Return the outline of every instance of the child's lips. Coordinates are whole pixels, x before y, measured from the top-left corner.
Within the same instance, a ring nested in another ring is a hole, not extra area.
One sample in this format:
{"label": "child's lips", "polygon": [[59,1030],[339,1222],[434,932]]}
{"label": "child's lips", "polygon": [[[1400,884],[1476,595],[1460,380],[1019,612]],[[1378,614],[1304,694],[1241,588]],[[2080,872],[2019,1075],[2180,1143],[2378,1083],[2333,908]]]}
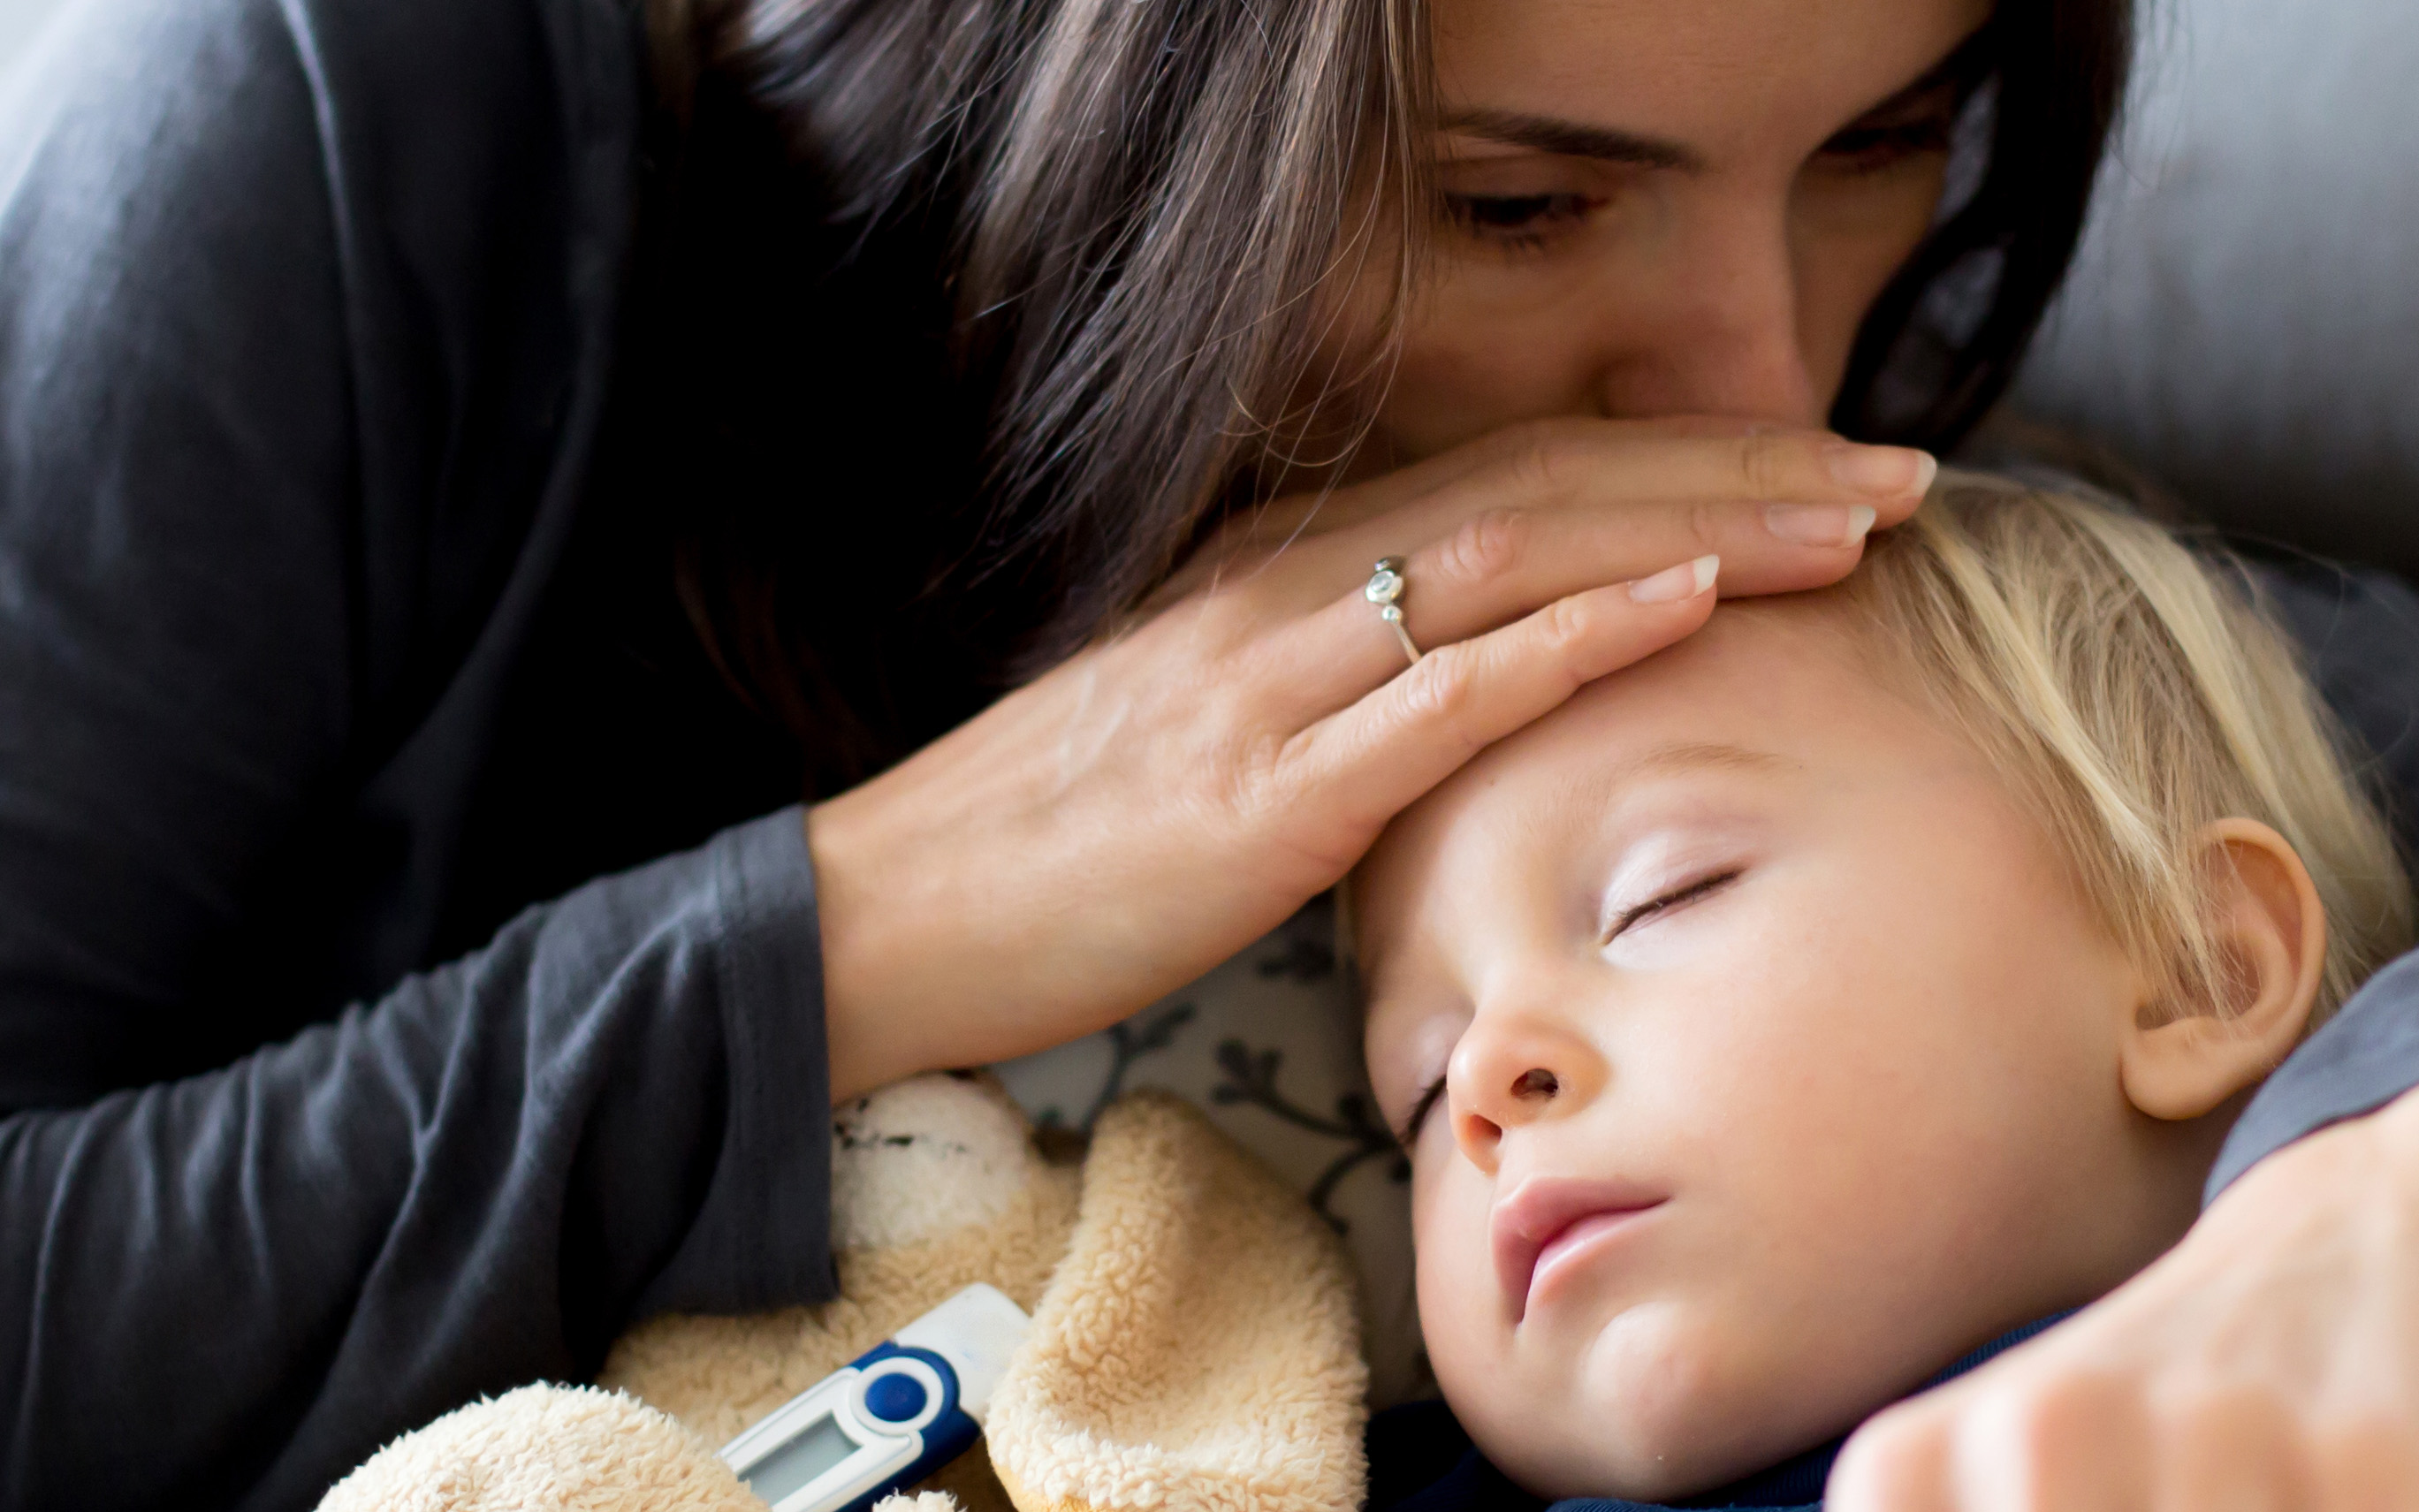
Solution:
{"label": "child's lips", "polygon": [[1524,1317],[1539,1277],[1552,1272],[1599,1236],[1625,1226],[1629,1219],[1664,1202],[1666,1195],[1626,1180],[1532,1176],[1498,1199],[1491,1212],[1490,1236],[1499,1281],[1516,1323]]}

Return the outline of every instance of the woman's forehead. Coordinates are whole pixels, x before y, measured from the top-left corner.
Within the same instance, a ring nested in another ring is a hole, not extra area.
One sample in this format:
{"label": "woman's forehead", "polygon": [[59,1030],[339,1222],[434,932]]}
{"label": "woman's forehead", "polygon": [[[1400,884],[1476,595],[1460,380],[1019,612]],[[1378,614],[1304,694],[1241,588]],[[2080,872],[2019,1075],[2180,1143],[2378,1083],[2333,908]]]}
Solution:
{"label": "woman's forehead", "polygon": [[1532,116],[1622,133],[1679,149],[1689,157],[1718,162],[1773,137],[1821,139],[1921,78],[1989,17],[1988,0],[1434,0],[1435,49],[1444,116],[1489,112]]}

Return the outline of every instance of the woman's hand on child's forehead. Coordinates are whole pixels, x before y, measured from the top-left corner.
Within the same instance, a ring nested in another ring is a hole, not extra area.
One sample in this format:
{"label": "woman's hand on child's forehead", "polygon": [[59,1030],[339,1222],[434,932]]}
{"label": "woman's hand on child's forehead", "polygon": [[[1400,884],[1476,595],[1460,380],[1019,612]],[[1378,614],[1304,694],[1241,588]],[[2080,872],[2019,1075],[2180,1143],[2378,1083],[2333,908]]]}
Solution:
{"label": "woman's hand on child's forehead", "polygon": [[[931,1065],[939,1045],[959,1058],[1003,1059],[1107,1024],[1190,980],[1343,877],[1394,816],[1474,756],[1554,709],[1583,687],[1696,632],[1721,594],[1794,592],[1835,581],[1859,559],[1868,528],[1912,515],[1933,467],[1928,455],[1807,431],[1708,436],[1683,425],[1560,420],[1324,496],[1349,525],[1275,534],[1240,521],[1134,623],[1015,691],[873,780],[816,806],[811,818],[833,1087],[862,1088]],[[946,942],[899,921],[947,918]],[[1003,890],[977,880],[1011,874],[1025,885]]]}

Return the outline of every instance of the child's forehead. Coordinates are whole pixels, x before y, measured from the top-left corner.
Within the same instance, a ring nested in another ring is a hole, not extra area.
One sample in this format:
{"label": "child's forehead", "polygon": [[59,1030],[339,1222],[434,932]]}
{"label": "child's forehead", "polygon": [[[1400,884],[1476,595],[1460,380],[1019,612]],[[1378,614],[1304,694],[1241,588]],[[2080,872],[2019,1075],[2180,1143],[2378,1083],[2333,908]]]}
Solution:
{"label": "child's forehead", "polygon": [[1552,851],[1646,793],[1718,780],[1730,788],[1881,778],[1897,764],[1937,764],[1945,756],[1963,765],[1973,753],[1930,712],[1903,697],[1886,656],[1875,656],[1839,605],[1811,594],[1723,606],[1694,637],[1579,691],[1566,705],[1489,749],[1395,820],[1364,866],[1364,896],[1403,902],[1416,876],[1476,859],[1473,851]]}
{"label": "child's forehead", "polygon": [[1488,754],[1493,770],[1473,773],[1481,782],[1543,761],[1593,768],[1610,781],[1669,774],[1690,750],[1707,758],[1698,764],[1736,768],[1746,764],[1722,753],[1767,751],[1781,755],[1836,734],[1894,724],[1908,709],[1889,657],[1877,656],[1841,603],[1827,595],[1803,594],[1723,605],[1698,633],[1640,664],[1584,687],[1564,706]]}

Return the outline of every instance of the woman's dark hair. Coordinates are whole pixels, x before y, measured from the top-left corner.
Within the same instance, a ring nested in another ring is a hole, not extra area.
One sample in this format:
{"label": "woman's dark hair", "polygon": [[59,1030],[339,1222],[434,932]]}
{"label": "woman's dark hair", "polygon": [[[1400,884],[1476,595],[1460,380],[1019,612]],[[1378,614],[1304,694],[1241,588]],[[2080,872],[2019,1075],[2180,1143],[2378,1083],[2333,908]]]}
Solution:
{"label": "woman's dark hair", "polygon": [[1291,441],[1325,320],[1338,314],[1321,296],[1403,236],[1380,236],[1377,216],[1421,204],[1423,168],[1406,124],[1426,115],[1426,29],[1419,0],[738,0],[716,44],[832,187],[836,215],[879,245],[886,228],[939,214],[957,313],[956,360],[966,381],[989,392],[984,484],[991,526],[984,555],[1040,554],[1063,590],[1053,652],[1068,649],[1163,579],[1238,481]]}
{"label": "woman's dark hair", "polygon": [[[1055,617],[1033,654],[1059,655],[1137,604],[1223,515],[1316,441],[1310,417],[1368,407],[1382,388],[1391,351],[1362,352],[1339,372],[1325,336],[1343,285],[1391,287],[1400,310],[1433,217],[1424,152],[1432,89],[1423,0],[701,0],[722,8],[692,18],[655,0],[658,72],[682,73],[678,39],[699,38],[698,69],[736,80],[821,179],[830,218],[869,259],[906,234],[932,252],[954,304],[950,355],[965,391],[982,394],[981,517],[956,565],[978,572],[1013,569],[1055,597]],[[2071,256],[2127,72],[2129,0],[2004,0],[1975,43],[1984,83],[1967,121],[1988,133],[1977,174],[1867,318],[1833,422],[1849,434],[1942,448],[1961,437],[2002,392]]]}
{"label": "woman's dark hair", "polygon": [[1973,182],[1951,185],[1948,212],[1867,314],[1831,421],[1845,435],[1945,450],[1963,438],[2004,393],[2073,255],[2103,156],[2120,106],[2133,49],[2131,0],[2002,0],[1972,47],[1986,72],[1965,125]]}

